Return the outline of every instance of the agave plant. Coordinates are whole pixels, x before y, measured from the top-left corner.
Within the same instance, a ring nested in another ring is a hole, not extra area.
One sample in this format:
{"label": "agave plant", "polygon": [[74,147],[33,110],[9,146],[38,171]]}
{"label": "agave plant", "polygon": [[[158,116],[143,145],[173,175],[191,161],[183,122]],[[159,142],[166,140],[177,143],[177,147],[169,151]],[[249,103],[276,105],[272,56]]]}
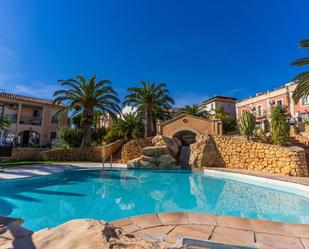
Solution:
{"label": "agave plant", "polygon": [[289,137],[289,126],[287,120],[287,116],[283,106],[277,105],[273,107],[272,106],[270,113],[271,119],[270,126],[270,130],[272,141],[275,144],[280,145],[284,145],[286,144]]}
{"label": "agave plant", "polygon": [[[309,71],[305,71],[297,76],[292,80],[298,83],[296,88],[293,93],[293,98],[296,103],[303,97],[309,95]],[[305,57],[305,58],[298,59],[292,62],[292,65],[298,66],[302,66],[309,65],[309,57]],[[302,40],[301,42],[300,40],[299,46],[302,48],[308,49],[309,47],[309,40]]]}
{"label": "agave plant", "polygon": [[256,123],[256,119],[254,115],[249,111],[244,111],[240,119],[239,126],[240,131],[246,138],[248,141],[250,138],[250,136],[252,136],[255,129]]}

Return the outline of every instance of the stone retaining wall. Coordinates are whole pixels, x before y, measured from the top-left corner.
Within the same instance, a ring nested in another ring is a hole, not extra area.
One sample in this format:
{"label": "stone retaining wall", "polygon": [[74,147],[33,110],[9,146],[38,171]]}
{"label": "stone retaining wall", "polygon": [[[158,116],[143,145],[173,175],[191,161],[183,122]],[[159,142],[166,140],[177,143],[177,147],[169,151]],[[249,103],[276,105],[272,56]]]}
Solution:
{"label": "stone retaining wall", "polygon": [[104,148],[102,147],[78,148],[60,149],[55,148],[51,150],[45,151],[42,153],[44,160],[61,161],[84,161],[101,162],[103,158],[103,155],[105,160],[109,158],[111,154],[112,154],[118,150],[123,145],[125,141],[122,139],[123,140],[118,140],[113,143],[107,145],[106,144]]}
{"label": "stone retaining wall", "polygon": [[32,160],[35,161],[43,160],[43,157],[41,153],[42,152],[49,150],[50,149],[44,148],[13,148],[12,151],[11,157],[10,159],[14,161]]}
{"label": "stone retaining wall", "polygon": [[142,155],[142,149],[148,146],[152,146],[152,137],[149,137],[149,138],[134,140],[132,140],[124,144],[122,148],[122,163],[126,163],[129,161],[139,157]]}
{"label": "stone retaining wall", "polygon": [[297,147],[285,147],[269,144],[253,142],[238,138],[225,136],[214,136],[213,139],[216,145],[218,159],[217,160],[218,166],[229,168],[233,168],[251,170],[295,176],[307,176],[308,172],[304,149]]}

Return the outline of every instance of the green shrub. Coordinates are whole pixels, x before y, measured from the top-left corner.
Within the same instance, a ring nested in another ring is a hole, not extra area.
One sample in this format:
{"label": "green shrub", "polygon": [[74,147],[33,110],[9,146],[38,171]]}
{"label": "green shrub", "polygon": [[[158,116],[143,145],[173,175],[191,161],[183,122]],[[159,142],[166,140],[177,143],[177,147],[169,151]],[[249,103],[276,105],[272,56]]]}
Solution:
{"label": "green shrub", "polygon": [[281,105],[277,105],[273,107],[272,106],[270,113],[271,120],[270,124],[270,128],[271,138],[273,143],[279,145],[286,145],[287,142],[289,137],[289,125],[287,119],[287,115],[286,115],[284,107],[280,106]]}
{"label": "green shrub", "polygon": [[223,126],[223,131],[225,132],[229,132],[236,131],[237,129],[237,123],[236,119],[231,116],[227,116],[222,118]]}
{"label": "green shrub", "polygon": [[113,125],[109,130],[104,138],[104,141],[108,144],[113,142],[119,139],[123,138],[123,137],[119,132]]}
{"label": "green shrub", "polygon": [[134,139],[138,139],[142,138],[144,133],[143,129],[138,128],[134,128],[132,132],[132,138]]}
{"label": "green shrub", "polygon": [[69,144],[65,143],[66,144],[61,144],[54,148],[54,150],[63,150],[70,149],[71,148]]}
{"label": "green shrub", "polygon": [[81,128],[73,128],[66,126],[65,127],[61,127],[58,132],[59,137],[63,139],[70,147],[80,147],[82,141],[83,131]]}
{"label": "green shrub", "polygon": [[256,123],[256,119],[254,115],[249,111],[245,111],[242,115],[240,119],[239,126],[240,132],[245,136],[248,141],[252,135],[255,129]]}
{"label": "green shrub", "polygon": [[93,131],[92,136],[92,140],[95,145],[102,145],[103,141],[104,143],[104,138],[107,134],[107,129],[104,127],[100,127],[102,128],[99,128]]}

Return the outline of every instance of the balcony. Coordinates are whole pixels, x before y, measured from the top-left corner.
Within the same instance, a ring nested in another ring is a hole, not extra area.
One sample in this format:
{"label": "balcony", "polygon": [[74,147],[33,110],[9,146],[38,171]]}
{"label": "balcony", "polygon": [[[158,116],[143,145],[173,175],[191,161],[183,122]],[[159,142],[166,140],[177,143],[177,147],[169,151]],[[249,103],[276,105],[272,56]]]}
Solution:
{"label": "balcony", "polygon": [[21,115],[20,118],[20,124],[31,125],[33,125],[40,126],[42,122],[42,118],[40,117],[29,116],[25,115]]}
{"label": "balcony", "polygon": [[3,118],[8,119],[11,123],[16,124],[17,120],[17,114],[5,114],[4,113]]}
{"label": "balcony", "polygon": [[256,112],[256,118],[258,119],[267,118],[268,113],[266,112],[268,111],[264,110],[260,112]]}

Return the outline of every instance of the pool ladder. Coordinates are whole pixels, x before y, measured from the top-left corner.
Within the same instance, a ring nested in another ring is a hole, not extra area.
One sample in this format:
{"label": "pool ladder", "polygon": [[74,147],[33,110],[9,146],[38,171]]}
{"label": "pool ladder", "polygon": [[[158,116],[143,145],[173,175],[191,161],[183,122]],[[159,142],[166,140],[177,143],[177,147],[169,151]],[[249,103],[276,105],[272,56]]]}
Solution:
{"label": "pool ladder", "polygon": [[[102,160],[102,169],[106,168],[105,167],[105,160],[104,155],[103,153]],[[111,153],[110,158],[110,168],[112,168],[112,162],[113,158]]]}

